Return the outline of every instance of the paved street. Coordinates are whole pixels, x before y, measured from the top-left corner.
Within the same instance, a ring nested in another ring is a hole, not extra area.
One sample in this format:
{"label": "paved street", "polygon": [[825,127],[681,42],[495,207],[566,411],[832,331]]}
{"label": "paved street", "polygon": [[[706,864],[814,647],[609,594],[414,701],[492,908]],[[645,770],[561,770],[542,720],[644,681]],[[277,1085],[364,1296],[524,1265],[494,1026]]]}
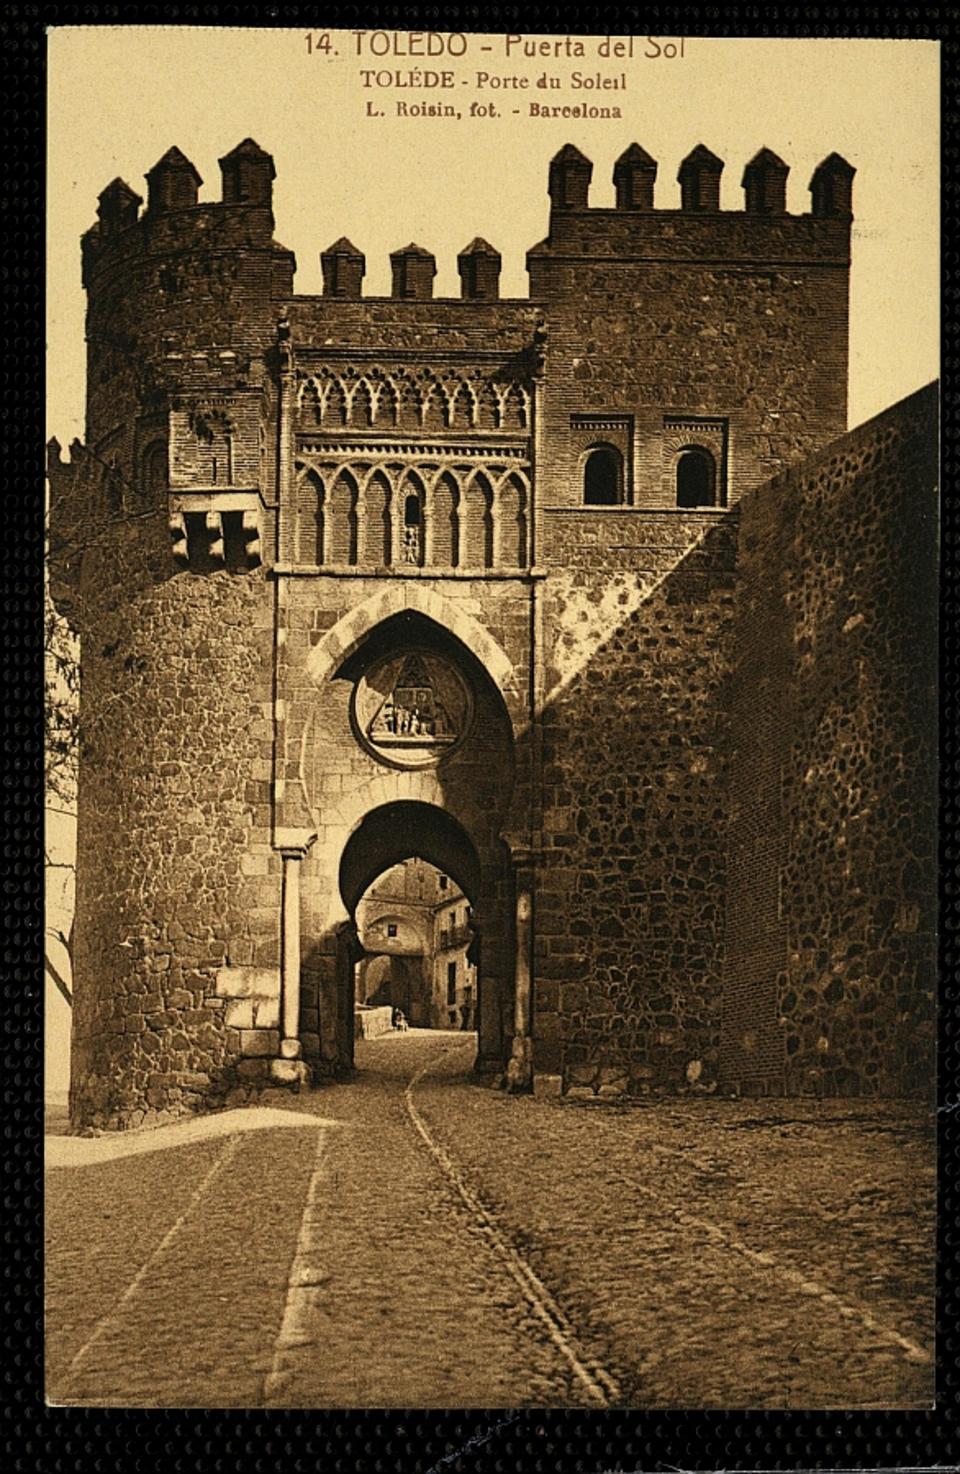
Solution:
{"label": "paved street", "polygon": [[413,1031],[359,1044],[357,1081],[291,1097],[274,1091],[262,1106],[128,1136],[50,1140],[47,1204],[47,1396],[53,1403],[149,1406],[540,1406],[916,1407],[932,1401],[934,1158],[928,1126],[917,1108],[856,1102],[663,1100],[618,1105],[508,1098],[471,1077],[472,1036]]}

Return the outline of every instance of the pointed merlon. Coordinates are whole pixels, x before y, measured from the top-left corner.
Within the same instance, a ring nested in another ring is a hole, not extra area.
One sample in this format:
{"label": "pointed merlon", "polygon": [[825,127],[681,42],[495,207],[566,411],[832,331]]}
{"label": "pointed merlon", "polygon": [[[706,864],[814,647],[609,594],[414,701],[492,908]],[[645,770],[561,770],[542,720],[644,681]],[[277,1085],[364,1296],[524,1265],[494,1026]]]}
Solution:
{"label": "pointed merlon", "polygon": [[134,204],[138,206],[143,203],[142,196],[138,194],[122,179],[117,177],[108,184],[98,197],[100,204],[108,204],[112,207],[115,202],[119,206]]}
{"label": "pointed merlon", "polygon": [[203,182],[202,178],[194,165],[175,144],[169,148],[145,175],[149,182],[153,176],[166,172],[189,172],[199,187]]}
{"label": "pointed merlon", "polygon": [[254,158],[273,161],[272,156],[264,150],[252,138],[247,137],[232,150],[217,161],[222,164],[237,157]]}
{"label": "pointed merlon", "polygon": [[569,143],[562,147],[552,159],[549,167],[548,190],[553,209],[586,208],[588,204],[589,189],[593,167],[592,162],[573,145]]}
{"label": "pointed merlon", "polygon": [[496,300],[499,296],[499,278],[502,258],[499,252],[483,238],[476,237],[458,254],[457,262],[461,283],[461,297],[466,300]]}
{"label": "pointed merlon", "polygon": [[765,146],[746,164],[742,178],[742,186],[745,192],[745,207],[747,212],[753,214],[784,214],[786,207],[786,183],[789,167],[778,155]]}
{"label": "pointed merlon", "polygon": [[654,186],[658,168],[657,161],[635,141],[616,160],[613,171],[613,180],[616,191],[617,209],[651,209],[653,205]]}
{"label": "pointed merlon", "polygon": [[392,273],[392,296],[396,298],[422,300],[432,297],[433,279],[436,274],[436,263],[433,254],[411,241],[407,246],[390,253]]}
{"label": "pointed merlon", "polygon": [[634,141],[623,152],[617,159],[614,167],[615,171],[622,167],[651,167],[655,170],[658,166],[657,162],[644,148]]}
{"label": "pointed merlon", "polygon": [[840,218],[849,218],[852,213],[852,183],[856,170],[841,156],[834,151],[819,164],[812,177],[809,186],[812,198],[812,212],[814,216]]}
{"label": "pointed merlon", "polygon": [[566,143],[551,159],[551,164],[566,164],[571,163],[592,166],[591,161],[571,143]]}
{"label": "pointed merlon", "polygon": [[218,161],[221,172],[223,202],[231,204],[246,204],[270,208],[272,202],[272,184],[276,174],[273,157],[259,146],[253,139],[248,137]]}
{"label": "pointed merlon", "polygon": [[127,228],[136,222],[142,199],[123,179],[115,178],[101,193],[98,198],[98,216],[101,234],[105,236]]}
{"label": "pointed merlon", "polygon": [[342,236],[325,249],[323,256],[344,256],[363,259],[363,254],[347,237]]}
{"label": "pointed merlon", "polygon": [[362,293],[362,283],[365,272],[365,255],[347,238],[343,235],[322,252],[320,257],[325,296],[343,299],[359,299]]}
{"label": "pointed merlon", "polygon": [[492,257],[501,260],[500,253],[484,239],[478,236],[473,239],[458,255],[458,259],[468,256],[475,256],[480,255]]}
{"label": "pointed merlon", "polygon": [[678,178],[684,170],[693,167],[710,172],[720,173],[724,167],[724,162],[702,143],[696,146],[682,161],[678,173]]}
{"label": "pointed merlon", "polygon": [[173,145],[146,174],[148,185],[148,211],[156,213],[174,209],[187,208],[197,205],[198,187],[203,181],[195,167],[177,147]]}
{"label": "pointed merlon", "polygon": [[681,186],[681,208],[686,211],[699,212],[714,212],[719,210],[720,177],[725,163],[702,144],[698,144],[684,159],[679,166],[677,177]]}

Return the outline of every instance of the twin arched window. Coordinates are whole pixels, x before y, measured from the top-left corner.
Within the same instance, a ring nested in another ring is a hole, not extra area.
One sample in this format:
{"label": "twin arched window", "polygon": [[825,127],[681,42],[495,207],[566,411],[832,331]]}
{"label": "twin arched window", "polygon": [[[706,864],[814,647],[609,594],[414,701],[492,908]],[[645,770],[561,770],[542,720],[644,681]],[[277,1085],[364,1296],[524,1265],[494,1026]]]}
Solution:
{"label": "twin arched window", "polygon": [[[687,445],[680,450],[674,462],[676,507],[683,509],[710,508],[718,506],[718,484],[717,463],[713,453],[702,445]],[[587,506],[619,506],[625,502],[624,460],[621,452],[615,445],[600,443],[589,448],[581,462],[583,481],[583,504]]]}

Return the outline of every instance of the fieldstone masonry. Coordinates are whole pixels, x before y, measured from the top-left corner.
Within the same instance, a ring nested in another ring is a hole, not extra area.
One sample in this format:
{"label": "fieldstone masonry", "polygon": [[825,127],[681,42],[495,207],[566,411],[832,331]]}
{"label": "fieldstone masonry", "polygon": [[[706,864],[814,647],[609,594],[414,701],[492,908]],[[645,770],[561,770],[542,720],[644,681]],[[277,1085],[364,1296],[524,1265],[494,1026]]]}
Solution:
{"label": "fieldstone masonry", "polygon": [[122,1128],[245,1099],[264,1085],[345,1075],[352,1069],[356,904],[377,874],[415,853],[454,878],[473,908],[479,1063],[510,1087],[607,1099],[631,1090],[907,1093],[925,1088],[932,1051],[934,396],[930,390],[845,435],[851,168],[833,154],[814,173],[810,214],[785,214],[785,163],[763,149],[744,172],[745,210],[717,209],[718,159],[699,147],[681,164],[682,208],[654,206],[655,161],[635,144],[616,163],[617,209],[589,207],[590,161],[569,145],[551,162],[549,235],[529,252],[530,298],[500,299],[498,251],[478,237],[460,254],[461,299],[433,299],[434,257],[417,245],[394,252],[394,295],[363,298],[364,254],[342,237],[323,255],[324,295],[293,295],[294,258],[273,236],[271,157],[249,139],[222,160],[223,200],[201,204],[196,169],[174,148],[148,173],[148,206],[121,180],[107,186],[83,246],[89,341],[86,444],[50,445],[53,594],[81,638],[83,693],[71,1112],[75,1125]]}

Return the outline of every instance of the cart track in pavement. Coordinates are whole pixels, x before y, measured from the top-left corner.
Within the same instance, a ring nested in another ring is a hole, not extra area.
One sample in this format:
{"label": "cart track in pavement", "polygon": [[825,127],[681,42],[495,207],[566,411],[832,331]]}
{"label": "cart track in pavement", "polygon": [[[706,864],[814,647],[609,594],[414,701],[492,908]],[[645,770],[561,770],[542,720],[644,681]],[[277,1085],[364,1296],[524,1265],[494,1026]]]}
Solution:
{"label": "cart track in pavement", "polygon": [[[476,1042],[439,1040],[436,1035],[386,1042],[379,1051],[381,1068],[338,1093],[323,1092],[325,1106],[336,1118],[341,1100],[360,1130],[351,1139],[344,1130],[319,1143],[300,1225],[282,1320],[261,1394],[264,1405],[494,1406],[551,1404],[609,1407],[620,1399],[615,1378],[585,1350],[566,1315],[431,1129],[414,1102],[417,1085],[442,1059]],[[368,1130],[375,1123],[376,1170],[370,1172],[364,1154]],[[427,1281],[420,1270],[424,1260],[431,1266]]]}
{"label": "cart track in pavement", "polygon": [[[431,1060],[417,1071],[404,1091],[404,1103],[413,1128],[421,1138],[437,1168],[473,1216],[475,1224],[485,1236],[495,1256],[517,1285],[545,1329],[553,1344],[569,1363],[573,1373],[596,1405],[606,1408],[619,1400],[620,1390],[615,1378],[579,1347],[573,1326],[524,1256],[509,1242],[491,1211],[471,1188],[450,1154],[439,1142],[414,1104],[413,1095],[416,1084],[436,1066],[437,1060]],[[452,1049],[468,1047],[462,1044]]]}

